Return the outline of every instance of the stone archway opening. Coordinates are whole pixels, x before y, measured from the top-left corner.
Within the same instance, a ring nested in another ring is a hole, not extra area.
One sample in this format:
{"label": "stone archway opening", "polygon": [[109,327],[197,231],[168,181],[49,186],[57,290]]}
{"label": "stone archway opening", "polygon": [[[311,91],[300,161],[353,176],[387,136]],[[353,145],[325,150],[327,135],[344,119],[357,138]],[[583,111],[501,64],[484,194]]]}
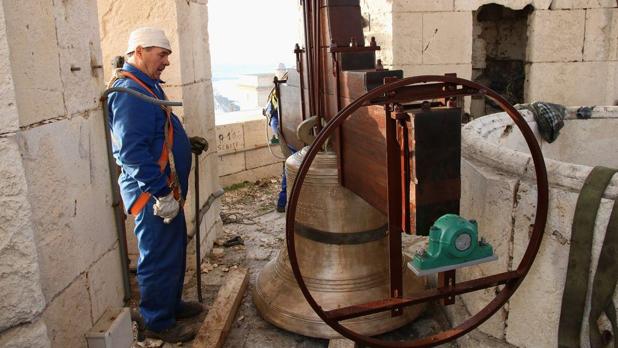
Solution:
{"label": "stone archway opening", "polygon": [[[496,4],[489,4],[480,7],[477,11],[473,11],[473,30],[472,75],[473,81],[480,83],[489,87],[505,97],[512,104],[522,103],[524,99],[525,65],[526,57],[528,17],[533,12],[533,7],[529,5],[520,10],[515,10]],[[474,118],[499,111],[492,102],[482,97],[472,98],[471,113]]]}

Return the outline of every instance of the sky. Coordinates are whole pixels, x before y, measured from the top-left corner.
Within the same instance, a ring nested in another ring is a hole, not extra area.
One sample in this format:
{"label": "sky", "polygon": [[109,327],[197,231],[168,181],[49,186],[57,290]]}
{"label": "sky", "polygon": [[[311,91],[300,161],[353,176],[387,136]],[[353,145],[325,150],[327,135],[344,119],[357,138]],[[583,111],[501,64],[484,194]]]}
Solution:
{"label": "sky", "polygon": [[288,67],[293,66],[295,61],[293,50],[298,40],[299,0],[209,0],[209,33],[210,47],[213,70],[222,65],[251,65],[272,66],[274,70],[279,63],[283,63]]}

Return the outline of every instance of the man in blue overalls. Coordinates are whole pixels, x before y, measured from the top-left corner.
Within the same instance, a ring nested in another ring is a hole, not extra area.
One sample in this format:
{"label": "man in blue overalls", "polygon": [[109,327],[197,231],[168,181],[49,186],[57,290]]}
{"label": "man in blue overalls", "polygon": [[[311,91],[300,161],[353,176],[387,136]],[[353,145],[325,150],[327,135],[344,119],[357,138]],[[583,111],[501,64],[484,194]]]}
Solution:
{"label": "man in blue overalls", "polygon": [[[149,103],[127,93],[114,92],[109,97],[110,128],[113,141],[113,154],[122,170],[118,182],[126,211],[135,216],[135,230],[140,254],[137,267],[137,276],[141,293],[140,310],[146,327],[145,336],[171,342],[180,342],[192,339],[195,334],[194,328],[175,320],[196,315],[203,311],[200,303],[181,301],[185,270],[186,254],[186,224],[182,206],[186,196],[191,165],[191,151],[190,142],[179,119],[167,108]],[[155,28],[140,28],[131,33],[127,53],[128,58],[122,69],[115,72],[117,79],[112,86],[130,88],[157,99],[167,99],[160,85],[161,72],[169,65],[168,57],[171,52],[171,46],[163,31]]]}

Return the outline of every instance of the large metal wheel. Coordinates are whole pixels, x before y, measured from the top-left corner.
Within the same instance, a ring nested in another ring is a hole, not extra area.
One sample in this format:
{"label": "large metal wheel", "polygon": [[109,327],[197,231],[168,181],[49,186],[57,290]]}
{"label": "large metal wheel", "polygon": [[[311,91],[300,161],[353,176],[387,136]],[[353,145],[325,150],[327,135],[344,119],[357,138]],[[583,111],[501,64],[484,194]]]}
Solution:
{"label": "large metal wheel", "polygon": [[[494,91],[471,81],[455,77],[427,75],[401,79],[376,88],[360,97],[343,109],[322,129],[309,149],[293,184],[286,214],[286,240],[292,271],[305,298],[321,319],[342,335],[357,342],[374,347],[430,347],[453,340],[471,331],[489,318],[506,303],[514,293],[529,271],[539,250],[546,224],[548,205],[548,185],[546,168],[541,150],[532,131],[520,113],[502,97]],[[397,98],[397,102],[408,102],[429,99],[427,94],[399,93],[408,86],[419,85],[428,83],[443,83],[451,86],[439,95],[445,97],[452,96],[483,95],[491,99],[509,115],[522,133],[530,150],[536,175],[537,199],[535,221],[530,241],[522,260],[515,271],[510,271],[439,288],[429,289],[410,297],[379,299],[374,302],[330,310],[323,309],[312,296],[305,283],[297,261],[294,236],[296,209],[302,186],[308,171],[315,157],[331,134],[360,107],[374,104],[376,100],[383,100]],[[416,304],[450,297],[498,285],[504,285],[494,299],[481,310],[458,326],[430,336],[410,341],[388,341],[358,334],[350,330],[340,323],[344,320],[383,311],[388,311]]]}

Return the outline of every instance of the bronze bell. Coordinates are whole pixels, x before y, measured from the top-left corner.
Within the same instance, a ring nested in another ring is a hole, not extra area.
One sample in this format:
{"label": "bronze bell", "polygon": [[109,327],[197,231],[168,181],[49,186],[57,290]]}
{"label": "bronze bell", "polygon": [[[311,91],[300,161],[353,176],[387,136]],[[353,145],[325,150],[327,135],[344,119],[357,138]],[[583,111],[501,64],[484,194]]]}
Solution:
{"label": "bronze bell", "polygon": [[[310,168],[302,188],[296,215],[296,250],[300,269],[308,288],[318,303],[326,310],[389,297],[388,245],[386,217],[362,199],[339,184],[336,154],[332,152],[322,152],[317,155]],[[293,275],[285,245],[276,258],[270,261],[259,274],[253,292],[253,301],[264,319],[281,328],[307,336],[322,338],[335,338],[341,336],[323,322],[308,304],[302,294]],[[394,330],[415,319],[423,309],[419,306],[406,307],[402,315],[393,317],[389,311],[343,321],[343,325],[356,332],[367,335],[374,335]],[[289,191],[308,147],[287,158],[286,165]],[[403,265],[405,295],[422,290],[425,286],[424,280],[415,276]]]}

